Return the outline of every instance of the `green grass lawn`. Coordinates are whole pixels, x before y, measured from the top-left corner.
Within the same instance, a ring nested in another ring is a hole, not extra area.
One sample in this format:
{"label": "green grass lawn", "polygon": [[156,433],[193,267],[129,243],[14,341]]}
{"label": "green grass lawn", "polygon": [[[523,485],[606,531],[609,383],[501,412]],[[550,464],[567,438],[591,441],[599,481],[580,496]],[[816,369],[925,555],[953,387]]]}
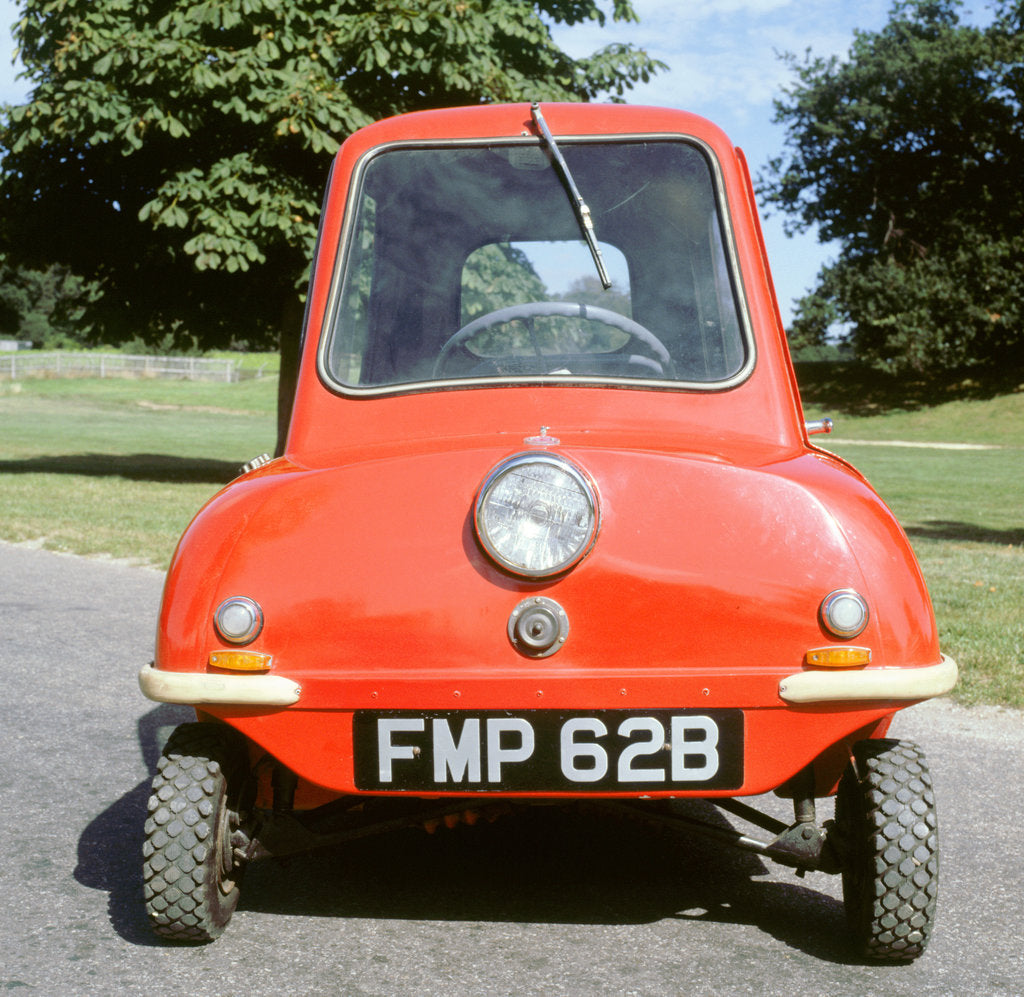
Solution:
{"label": "green grass lawn", "polygon": [[1024,502],[1024,448],[980,451],[956,451],[874,446],[844,441],[841,430],[824,444],[859,467],[893,509],[911,539],[931,591],[944,650],[958,660],[962,673],[956,696],[964,703],[998,703],[1024,707]]}
{"label": "green grass lawn", "polygon": [[0,538],[15,541],[41,541],[47,548],[83,554],[104,554],[165,568],[180,534],[203,502],[234,476],[242,463],[275,446],[277,378],[270,377],[231,384],[127,379],[37,379],[0,384],[0,423],[4,427],[0,447]]}
{"label": "green grass lawn", "polygon": [[[932,595],[943,649],[960,663],[961,677],[955,695],[962,703],[993,703],[1024,707],[1024,390],[973,400],[957,399],[930,405],[922,391],[909,398],[895,397],[891,383],[873,395],[853,377],[847,391],[837,390],[838,412],[822,402],[838,383],[808,384],[808,419],[833,414],[836,428],[831,436],[816,436],[814,441],[848,459],[865,474],[894,511],[912,541]],[[980,449],[950,449],[900,444],[962,444]],[[875,399],[871,405],[857,404],[858,392]],[[876,410],[874,416],[846,413]]]}
{"label": "green grass lawn", "polygon": [[[34,380],[0,383],[0,539],[40,542],[48,548],[83,554],[104,554],[165,568],[180,534],[201,504],[235,475],[241,463],[274,446],[277,378],[266,377],[232,384],[145,380]],[[814,438],[861,468],[893,509],[911,537],[932,593],[943,646],[961,665],[961,680],[955,695],[964,703],[1024,704],[1024,391],[986,399],[884,411],[876,415],[837,415],[834,435]],[[959,443],[995,449],[939,449],[905,444]],[[816,402],[807,409],[809,418],[832,413]]]}

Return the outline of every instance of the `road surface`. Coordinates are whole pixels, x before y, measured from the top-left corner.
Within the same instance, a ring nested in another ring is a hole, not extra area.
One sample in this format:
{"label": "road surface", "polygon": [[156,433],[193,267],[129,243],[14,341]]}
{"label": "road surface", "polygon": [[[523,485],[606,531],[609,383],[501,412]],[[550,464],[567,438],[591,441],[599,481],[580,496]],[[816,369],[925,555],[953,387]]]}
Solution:
{"label": "road surface", "polygon": [[291,860],[256,864],[248,871],[240,907],[225,936],[209,947],[176,947],[151,938],[142,913],[139,848],[149,781],[162,740],[190,711],[149,703],[137,692],[136,669],[150,659],[162,577],[154,571],[0,543],[0,789],[3,801],[0,878],[0,989],[38,994],[343,995],[658,995],[685,994],[1016,995],[1024,992],[1021,801],[1024,796],[1024,714],[995,708],[963,709],[948,703],[925,704],[898,715],[893,733],[918,739],[929,755],[939,803],[942,873],[938,924],[925,957],[908,967],[864,966],[850,960],[843,942],[839,879],[814,873],[801,880],[791,872],[699,840],[669,838],[645,827],[553,809],[433,834],[406,831]]}

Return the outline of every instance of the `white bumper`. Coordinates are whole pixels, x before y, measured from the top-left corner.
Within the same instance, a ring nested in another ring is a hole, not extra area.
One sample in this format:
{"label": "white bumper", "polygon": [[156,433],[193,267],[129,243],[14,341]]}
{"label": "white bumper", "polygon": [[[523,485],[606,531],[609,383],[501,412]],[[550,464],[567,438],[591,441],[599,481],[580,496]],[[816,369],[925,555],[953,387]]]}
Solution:
{"label": "white bumper", "polygon": [[785,677],[779,683],[779,696],[788,703],[809,703],[843,701],[867,701],[872,700],[918,701],[943,695],[951,690],[957,681],[958,669],[955,660],[943,655],[940,663],[929,667],[850,670],[807,670]]}
{"label": "white bumper", "polygon": [[150,664],[143,667],[139,674],[139,685],[145,697],[158,702],[192,705],[211,704],[269,706],[291,706],[300,699],[301,689],[298,683],[280,676],[266,674],[244,675],[163,671],[155,668]]}

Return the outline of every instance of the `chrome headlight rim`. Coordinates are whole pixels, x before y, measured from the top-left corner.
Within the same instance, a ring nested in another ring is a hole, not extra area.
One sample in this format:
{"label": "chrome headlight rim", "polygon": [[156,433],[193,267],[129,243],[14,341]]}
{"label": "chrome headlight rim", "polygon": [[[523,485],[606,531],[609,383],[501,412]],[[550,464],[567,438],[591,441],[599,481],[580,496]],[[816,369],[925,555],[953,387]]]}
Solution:
{"label": "chrome headlight rim", "polygon": [[[857,590],[850,588],[835,589],[822,600],[819,611],[819,618],[822,626],[828,635],[841,640],[849,640],[858,636],[866,629],[870,620],[870,611],[866,600]],[[851,615],[851,608],[857,609]]]}
{"label": "chrome headlight rim", "polygon": [[[474,507],[474,531],[479,544],[491,560],[503,570],[518,577],[537,580],[560,576],[574,568],[589,554],[595,543],[600,529],[600,507],[596,486],[584,470],[566,457],[545,452],[525,451],[506,458],[493,468],[480,487]],[[530,464],[542,464],[556,469],[569,477],[584,499],[588,522],[582,541],[576,544],[570,555],[541,568],[532,568],[508,558],[492,540],[486,514],[487,503],[497,486],[504,481],[509,473]]]}
{"label": "chrome headlight rim", "polygon": [[243,646],[250,643],[258,637],[262,630],[264,622],[263,610],[255,600],[244,596],[232,596],[222,601],[215,611],[213,618],[214,628],[222,640],[235,646]]}

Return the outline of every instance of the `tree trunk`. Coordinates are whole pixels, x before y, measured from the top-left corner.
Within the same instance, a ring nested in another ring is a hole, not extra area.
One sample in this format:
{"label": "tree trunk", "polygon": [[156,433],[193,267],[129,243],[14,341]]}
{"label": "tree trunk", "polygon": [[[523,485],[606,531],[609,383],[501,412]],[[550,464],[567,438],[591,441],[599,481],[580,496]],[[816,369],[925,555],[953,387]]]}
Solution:
{"label": "tree trunk", "polygon": [[296,295],[289,295],[283,304],[280,338],[280,368],[277,410],[277,442],[274,456],[281,456],[285,451],[297,384],[301,349],[303,326],[303,312],[302,303]]}

